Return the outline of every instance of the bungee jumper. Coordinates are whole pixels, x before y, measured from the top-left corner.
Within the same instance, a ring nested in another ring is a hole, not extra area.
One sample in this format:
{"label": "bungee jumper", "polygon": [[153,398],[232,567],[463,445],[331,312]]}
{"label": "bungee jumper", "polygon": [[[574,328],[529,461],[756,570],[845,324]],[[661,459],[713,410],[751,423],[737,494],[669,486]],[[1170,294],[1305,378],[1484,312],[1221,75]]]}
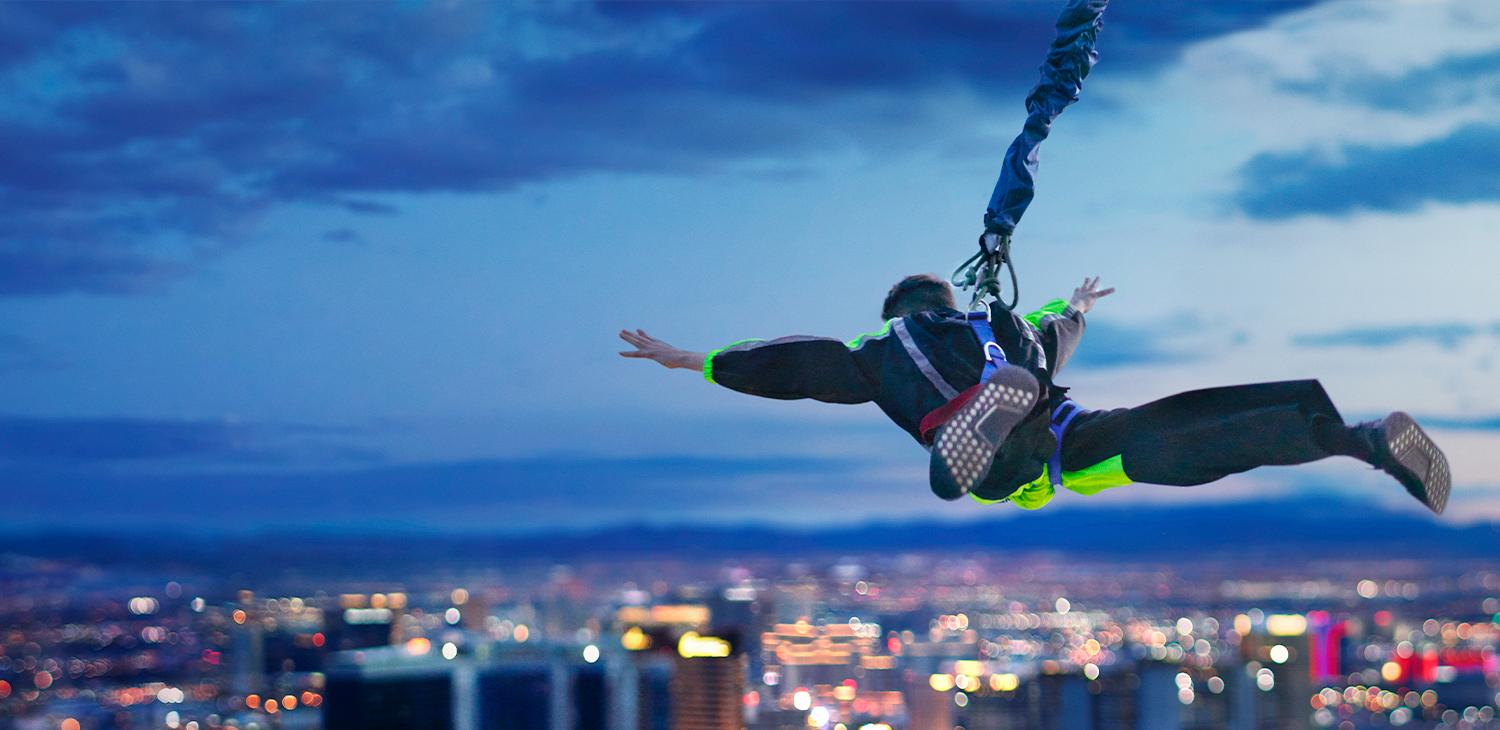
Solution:
{"label": "bungee jumper", "polygon": [[[906,277],[889,290],[882,308],[883,329],[848,341],[804,336],[742,341],[705,353],[678,349],[639,330],[622,330],[619,336],[634,348],[621,356],[653,360],[667,367],[700,371],[709,382],[755,396],[852,404],[872,402],[930,452],[930,487],[947,501],[967,495],[982,503],[1007,502],[1028,510],[1045,506],[1060,488],[1086,495],[1134,483],[1186,486],[1203,484],[1262,466],[1302,464],[1334,456],[1351,456],[1389,474],[1435,514],[1445,510],[1452,481],[1445,455],[1408,414],[1398,411],[1376,421],[1347,425],[1318,380],[1304,380],[1220,387],[1181,393],[1137,407],[1095,411],[1081,407],[1055,379],[1080,343],[1088,310],[1115,289],[1099,289],[1098,277],[1085,279],[1068,300],[1056,299],[1023,316],[1012,311],[1019,298],[1009,252],[1012,232],[1033,196],[1038,147],[1063,109],[1078,98],[1082,82],[1097,59],[1095,44],[1107,0],[1069,0],[1037,84],[1027,96],[1027,124],[1011,145],[985,215],[979,250],[948,281],[929,273]],[[958,310],[953,285],[975,290],[967,309]],[[1000,274],[1010,271],[1011,298],[1001,302]]]}

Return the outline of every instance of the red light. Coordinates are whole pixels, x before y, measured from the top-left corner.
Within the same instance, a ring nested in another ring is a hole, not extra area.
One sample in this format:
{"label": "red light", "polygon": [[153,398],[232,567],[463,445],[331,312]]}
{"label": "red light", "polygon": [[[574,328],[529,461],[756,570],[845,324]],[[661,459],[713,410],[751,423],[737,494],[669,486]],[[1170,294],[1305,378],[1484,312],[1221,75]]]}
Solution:
{"label": "red light", "polygon": [[743,704],[748,707],[753,707],[758,706],[760,699],[758,691],[753,691],[746,693],[743,697]]}
{"label": "red light", "polygon": [[325,645],[326,639],[323,633],[319,632],[312,635],[312,642],[315,647],[322,647]]}

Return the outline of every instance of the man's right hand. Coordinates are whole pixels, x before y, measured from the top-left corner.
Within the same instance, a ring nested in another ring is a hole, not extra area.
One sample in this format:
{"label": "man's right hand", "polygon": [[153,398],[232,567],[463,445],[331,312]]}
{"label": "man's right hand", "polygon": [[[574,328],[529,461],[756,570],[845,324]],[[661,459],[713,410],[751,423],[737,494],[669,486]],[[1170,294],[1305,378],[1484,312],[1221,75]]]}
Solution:
{"label": "man's right hand", "polygon": [[1090,311],[1096,300],[1114,293],[1115,289],[1113,287],[1101,290],[1097,289],[1100,278],[1096,277],[1090,278],[1086,277],[1082,285],[1075,289],[1069,304],[1083,313]]}
{"label": "man's right hand", "polygon": [[681,350],[651,336],[640,329],[632,331],[620,330],[619,337],[637,349],[619,352],[622,357],[647,359],[655,361],[668,368],[702,370],[707,354]]}

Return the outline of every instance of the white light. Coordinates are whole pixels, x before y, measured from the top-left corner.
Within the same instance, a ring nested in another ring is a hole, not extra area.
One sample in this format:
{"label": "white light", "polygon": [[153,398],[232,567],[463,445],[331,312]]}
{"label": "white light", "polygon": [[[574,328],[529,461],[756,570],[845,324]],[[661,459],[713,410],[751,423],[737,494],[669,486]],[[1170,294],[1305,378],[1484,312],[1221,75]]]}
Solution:
{"label": "white light", "polygon": [[175,710],[167,713],[164,718],[166,727],[175,730],[181,725],[180,714]]}
{"label": "white light", "polygon": [[1191,620],[1185,617],[1179,619],[1176,623],[1176,629],[1179,634],[1184,635],[1190,635],[1193,631],[1193,624]]}
{"label": "white light", "polygon": [[442,648],[442,656],[449,661],[455,659],[458,654],[458,648],[454,642],[446,642]]}
{"label": "white light", "polygon": [[1274,688],[1275,680],[1273,672],[1267,668],[1261,668],[1256,675],[1256,681],[1257,687],[1263,691],[1270,691]]}
{"label": "white light", "polygon": [[445,613],[445,619],[448,624],[453,625],[457,625],[461,619],[461,613],[459,609],[450,607]]}
{"label": "white light", "polygon": [[806,689],[798,689],[793,696],[793,704],[794,708],[800,711],[808,711],[811,707],[811,695]]}
{"label": "white light", "polygon": [[582,653],[584,661],[591,664],[597,662],[600,657],[600,651],[599,647],[593,644],[585,646]]}
{"label": "white light", "polygon": [[830,718],[830,714],[827,708],[819,706],[812,709],[809,715],[808,722],[810,726],[821,727],[825,726],[828,722]]}
{"label": "white light", "polygon": [[1287,662],[1291,654],[1286,646],[1277,644],[1271,647],[1269,651],[1269,655],[1272,661],[1279,664]]}
{"label": "white light", "polygon": [[1065,598],[1059,596],[1055,603],[1056,612],[1060,614],[1067,614],[1071,608],[1071,603]]}
{"label": "white light", "polygon": [[1181,672],[1176,675],[1175,680],[1177,686],[1181,689],[1190,689],[1193,684],[1193,680],[1191,676],[1185,672]]}
{"label": "white light", "polygon": [[131,613],[135,615],[147,615],[154,614],[158,609],[159,605],[155,598],[148,597],[134,597],[129,600],[128,607]]}

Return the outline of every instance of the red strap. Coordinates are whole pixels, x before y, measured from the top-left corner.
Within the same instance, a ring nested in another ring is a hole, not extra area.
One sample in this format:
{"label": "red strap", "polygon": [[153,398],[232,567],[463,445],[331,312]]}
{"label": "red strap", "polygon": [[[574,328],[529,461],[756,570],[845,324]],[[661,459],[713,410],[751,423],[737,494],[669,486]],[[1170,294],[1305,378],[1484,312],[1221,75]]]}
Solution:
{"label": "red strap", "polygon": [[922,418],[919,427],[919,431],[923,443],[930,445],[933,441],[933,435],[936,430],[943,425],[976,394],[983,381],[963,391],[945,404],[930,412]]}

